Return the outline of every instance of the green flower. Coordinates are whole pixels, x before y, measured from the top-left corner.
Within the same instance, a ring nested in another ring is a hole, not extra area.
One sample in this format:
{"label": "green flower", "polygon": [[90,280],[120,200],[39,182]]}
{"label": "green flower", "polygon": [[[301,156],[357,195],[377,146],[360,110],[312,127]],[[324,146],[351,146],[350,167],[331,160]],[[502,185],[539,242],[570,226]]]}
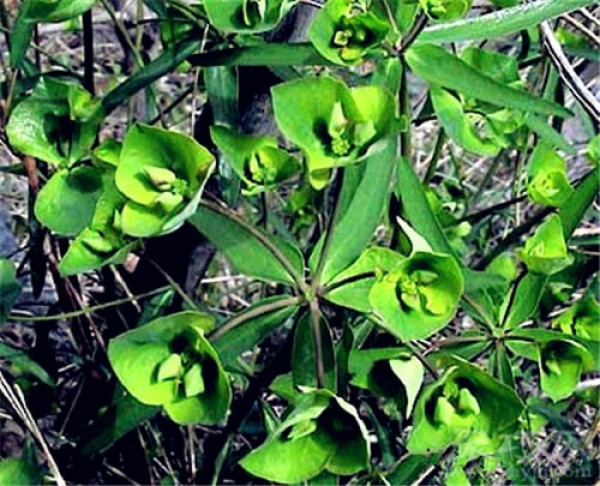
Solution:
{"label": "green flower", "polygon": [[600,341],[600,327],[598,324],[600,321],[600,305],[596,299],[592,296],[587,296],[574,303],[569,309],[554,320],[553,327],[560,329],[563,333],[573,335],[585,339],[595,341]]}
{"label": "green flower", "polygon": [[572,264],[573,258],[569,255],[565,239],[561,220],[559,216],[555,214],[552,215],[540,225],[535,233],[526,242],[524,248],[518,249],[518,253],[530,272],[551,275],[560,271]]}
{"label": "green flower", "polygon": [[211,136],[215,144],[236,173],[241,178],[245,185],[244,194],[254,195],[264,191],[274,190],[278,185],[291,177],[300,170],[300,165],[296,159],[285,151],[278,148],[277,142],[274,138],[266,136],[252,136],[236,133],[222,126],[212,126],[211,131]]}
{"label": "green flower", "polygon": [[285,136],[303,150],[307,158],[310,183],[317,189],[321,189],[327,185],[331,169],[359,162],[383,148],[382,141],[400,127],[395,114],[396,110],[394,97],[388,92],[377,86],[363,86],[350,89],[342,82],[326,77],[301,79],[279,85],[272,90],[275,117],[279,127]]}
{"label": "green flower", "polygon": [[593,358],[589,350],[579,342],[562,339],[556,339],[540,343],[539,348],[538,362],[541,379],[541,388],[552,400],[556,402],[571,396],[580,380],[582,372],[593,369]]}
{"label": "green flower", "polygon": [[563,205],[572,195],[574,191],[568,179],[566,168],[566,162],[550,147],[544,144],[539,144],[534,151],[529,162],[528,174],[529,180],[527,188],[529,197],[532,201],[546,206],[559,207]]}
{"label": "green flower", "polygon": [[120,222],[123,233],[136,237],[156,236],[174,231],[184,223],[185,219],[196,211],[200,198],[202,188],[213,162],[213,158],[210,152],[186,135],[139,124],[131,128],[124,141],[115,176],[116,185],[126,199],[120,218]]}
{"label": "green flower", "polygon": [[419,2],[424,11],[429,18],[435,21],[446,21],[455,20],[464,17],[470,9],[472,4],[472,0],[419,0]]}
{"label": "green flower", "polygon": [[461,456],[472,458],[496,452],[503,440],[502,434],[513,428],[523,409],[522,402],[513,390],[497,381],[478,367],[457,358],[452,358],[450,367],[440,379],[427,387],[419,399],[415,408],[414,427],[408,439],[407,447],[412,454],[425,454],[444,451],[449,445],[460,445]]}
{"label": "green flower", "polygon": [[215,324],[211,316],[194,312],[182,312],[157,319],[149,323],[120,335],[111,341],[108,349],[109,359],[118,379],[131,395],[141,402],[148,405],[162,405],[171,419],[180,424],[216,424],[225,418],[231,401],[231,392],[229,382],[216,352],[203,335]]}
{"label": "green flower", "polygon": [[11,145],[16,151],[52,164],[66,166],[83,159],[88,153],[96,138],[97,132],[102,119],[102,113],[98,109],[99,101],[78,84],[73,81],[47,77],[41,77],[30,95],[17,104],[12,112],[6,127],[6,132]]}
{"label": "green flower", "polygon": [[291,484],[306,481],[325,471],[338,475],[352,475],[368,467],[370,456],[370,448],[367,431],[356,410],[353,406],[326,390],[304,389],[304,392],[292,411],[275,430],[263,445],[248,454],[240,462],[240,466],[253,475],[269,481]]}
{"label": "green flower", "polygon": [[218,29],[228,32],[239,33],[258,33],[267,31],[276,27],[286,13],[296,4],[296,0],[205,0],[203,3],[209,18],[211,24]]}
{"label": "green flower", "polygon": [[316,15],[309,29],[309,39],[322,56],[336,64],[347,65],[353,65],[360,64],[374,50],[380,47],[390,30],[390,25],[382,8],[376,8],[375,2],[369,6],[359,5],[353,0],[330,0]]}
{"label": "green flower", "polygon": [[441,254],[417,251],[400,263],[373,285],[369,294],[369,300],[375,312],[381,319],[384,327],[393,334],[406,341],[425,338],[443,328],[454,316],[462,293],[463,281],[461,270],[453,257]]}

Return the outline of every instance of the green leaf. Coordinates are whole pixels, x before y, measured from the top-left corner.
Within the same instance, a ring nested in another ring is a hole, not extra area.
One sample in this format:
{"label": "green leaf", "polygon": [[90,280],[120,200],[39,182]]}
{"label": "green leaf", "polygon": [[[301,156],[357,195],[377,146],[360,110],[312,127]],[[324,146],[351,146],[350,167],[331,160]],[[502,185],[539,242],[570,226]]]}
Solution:
{"label": "green leaf", "polygon": [[45,471],[36,464],[25,459],[7,458],[0,461],[0,484],[4,485],[25,486],[36,484],[40,484]]}
{"label": "green leaf", "polygon": [[494,141],[481,137],[477,132],[475,125],[464,111],[461,102],[455,97],[447,91],[433,86],[430,91],[431,99],[437,116],[444,130],[453,141],[466,150],[480,155],[489,156],[495,155],[499,152],[500,148]]}
{"label": "green leaf", "polygon": [[422,386],[424,377],[424,367],[420,361],[404,348],[372,348],[374,349],[359,350],[351,352],[349,360],[349,372],[352,376],[351,384],[372,391],[375,395],[395,399],[399,406],[405,419],[411,415],[415,400]]}
{"label": "green leaf", "polygon": [[219,354],[223,363],[226,368],[236,368],[237,359],[246,351],[259,344],[281,326],[290,320],[298,310],[298,305],[288,304],[290,297],[281,295],[267,298],[253,305],[224,322],[210,337],[213,345]]}
{"label": "green leaf", "polygon": [[386,477],[389,483],[401,485],[406,484],[412,484],[420,477],[423,472],[431,466],[437,464],[440,458],[440,454],[415,455],[411,454],[405,456],[402,461],[398,463]]}
{"label": "green leaf", "polygon": [[0,258],[0,324],[3,324],[6,320],[13,305],[14,305],[20,294],[22,289],[16,277],[16,270],[13,264],[10,260]]}
{"label": "green leaf", "polygon": [[246,275],[267,281],[275,281],[288,284],[293,284],[302,279],[304,268],[303,258],[298,248],[288,241],[272,236],[268,236],[241,219],[236,215],[215,205],[203,203],[199,210],[188,220],[192,224],[216,246],[229,260],[236,270]]}
{"label": "green leaf", "polygon": [[370,452],[367,431],[356,410],[348,403],[326,390],[313,390],[307,389],[292,411],[267,440],[264,444],[250,453],[241,460],[240,464],[245,470],[258,477],[271,481],[289,484],[298,483],[315,477],[325,470],[338,475],[353,475],[368,466]]}
{"label": "green leaf", "polygon": [[[355,184],[349,171],[355,171],[360,168],[350,167],[345,170],[342,191],[351,194],[351,199],[327,233],[323,234],[310,257],[310,266],[315,275],[319,267],[321,272],[317,277],[321,283],[325,284],[329,282],[356,260],[367,245],[373,238],[374,233],[381,220],[387,204],[397,145],[390,140],[379,154],[371,156],[366,160],[358,184]],[[323,246],[327,245],[327,252],[323,253]],[[344,204],[341,200],[337,204]]]}
{"label": "green leaf", "polygon": [[24,0],[21,4],[13,28],[10,38],[11,42],[10,58],[12,67],[16,67],[20,65],[29,46],[33,32],[33,29],[36,23],[57,23],[77,17],[92,8],[97,0],[56,0],[52,1]]}
{"label": "green leaf", "polygon": [[121,215],[122,232],[137,237],[155,236],[175,231],[184,223],[186,218],[195,212],[198,205],[203,185],[208,175],[214,159],[210,152],[186,135],[144,125],[138,124],[130,129],[125,138],[115,176],[116,186],[127,199]]}
{"label": "green leaf", "polygon": [[368,9],[355,9],[351,0],[331,0],[326,3],[323,8],[318,11],[311,23],[308,34],[309,39],[322,56],[335,64],[346,65],[353,65],[360,64],[374,51],[381,51],[381,44],[390,30],[390,25],[384,10],[378,2],[371,3]]}
{"label": "green leaf", "polygon": [[35,214],[38,220],[45,226],[59,235],[72,236],[76,235],[91,223],[102,188],[102,171],[95,166],[80,166],[72,169],[62,169],[54,174],[40,192],[36,201]]}
{"label": "green leaf", "polygon": [[[54,382],[44,368],[43,368],[24,351],[13,347],[3,343],[0,343],[0,359],[8,361],[8,366],[11,371],[18,374],[25,374],[33,376],[46,385],[52,387],[56,386]],[[2,295],[2,287],[0,284],[0,295]]]}
{"label": "green leaf", "polygon": [[551,215],[540,225],[534,234],[527,241],[524,247],[518,251],[520,257],[524,262],[530,272],[547,275],[551,275],[560,271],[573,263],[573,258],[569,255],[563,231],[563,227],[560,216],[556,215]]}
{"label": "green leaf", "polygon": [[528,172],[528,184],[527,189],[529,197],[532,201],[546,206],[559,207],[563,205],[573,194],[573,190],[568,179],[566,163],[564,159],[560,156],[546,144],[540,143],[534,150],[529,161]]}
{"label": "green leaf", "polygon": [[284,43],[265,43],[265,45],[238,47],[211,51],[191,56],[186,60],[193,66],[290,66],[319,66],[331,64],[319,54],[311,44],[305,43],[288,44]]}
{"label": "green leaf", "polygon": [[[573,114],[562,106],[544,99],[534,96],[526,91],[505,85],[476,70],[464,61],[454,56],[441,47],[430,44],[422,44],[411,47],[406,53],[406,60],[411,70],[428,82],[448,89],[455,90],[468,96],[504,108],[511,108],[522,111],[564,117],[568,117]],[[452,76],[447,75],[452,72]]]}
{"label": "green leaf", "polygon": [[322,189],[327,185],[332,168],[345,166],[362,161],[369,155],[381,152],[384,147],[383,139],[395,131],[397,127],[394,98],[390,93],[376,86],[363,86],[350,89],[341,82],[328,77],[305,78],[281,84],[272,89],[273,107],[276,121],[283,134],[306,154],[310,181],[315,189]]}
{"label": "green leaf", "polygon": [[451,445],[459,445],[461,457],[470,459],[493,453],[499,449],[505,434],[515,428],[518,418],[525,407],[514,390],[500,383],[476,366],[457,358],[452,358],[449,362],[450,366],[440,380],[428,386],[420,397],[415,409],[414,427],[408,439],[407,447],[412,454],[424,454],[432,452],[441,452]]}
{"label": "green leaf", "polygon": [[119,439],[151,418],[159,411],[158,407],[145,405],[136,400],[121,387],[118,387],[109,406],[103,409],[99,414],[83,432],[77,443],[84,445],[77,452],[77,456],[87,456],[105,451]]}
{"label": "green leaf", "polygon": [[486,14],[475,16],[463,20],[431,26],[425,29],[418,39],[419,42],[458,42],[468,40],[480,40],[509,35],[535,26],[544,21],[557,17],[574,10],[595,4],[594,0],[538,0]]}
{"label": "green leaf", "polygon": [[[317,387],[319,369],[321,365],[323,380],[322,387],[335,392],[337,385],[335,352],[331,329],[325,317],[321,313],[317,317],[318,322],[314,322],[310,312],[306,312],[299,319],[296,326],[291,360],[294,384],[296,386],[302,386]],[[315,325],[318,330],[318,336],[315,336]],[[320,365],[318,361],[320,357]]]}
{"label": "green leaf", "polygon": [[588,295],[575,302],[568,310],[560,315],[553,322],[551,327],[559,329],[564,333],[577,336],[587,340],[600,341],[600,328],[597,323],[600,322],[600,305],[594,296]]}
{"label": "green leaf", "polygon": [[218,29],[228,32],[237,33],[258,33],[267,31],[275,28],[282,18],[295,4],[296,0],[205,0],[203,4],[206,10],[211,24]]}
{"label": "green leaf", "polygon": [[[231,399],[231,392],[229,383],[216,352],[204,337],[204,333],[212,328],[214,321],[209,315],[195,312],[182,312],[153,320],[149,323],[120,335],[109,343],[108,353],[110,362],[119,380],[130,393],[141,402],[148,405],[162,405],[171,419],[180,424],[191,424],[195,423],[214,424],[224,419],[227,413]],[[179,354],[179,358],[172,357]]]}
{"label": "green leaf", "polygon": [[86,156],[95,140],[102,116],[102,112],[97,110],[98,102],[89,93],[76,83],[48,77],[41,77],[31,94],[17,104],[11,113],[6,129],[7,136],[12,147],[19,152],[55,165],[67,165],[82,159]]}

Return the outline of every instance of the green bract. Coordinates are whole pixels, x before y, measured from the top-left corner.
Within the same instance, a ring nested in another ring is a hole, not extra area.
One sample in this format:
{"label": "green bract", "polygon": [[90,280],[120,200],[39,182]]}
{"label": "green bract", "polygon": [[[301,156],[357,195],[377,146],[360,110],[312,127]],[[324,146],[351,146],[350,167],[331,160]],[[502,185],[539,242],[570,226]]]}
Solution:
{"label": "green bract", "polygon": [[545,144],[539,144],[534,151],[529,162],[528,173],[529,182],[527,188],[530,199],[534,202],[547,206],[558,207],[565,203],[572,195],[574,191],[569,182],[566,169],[566,162],[550,147]]}
{"label": "green bract", "polygon": [[212,126],[211,131],[211,136],[215,144],[223,154],[234,170],[246,185],[245,194],[254,195],[263,191],[275,189],[278,184],[288,179],[300,170],[300,165],[296,159],[285,151],[278,148],[276,139],[266,136],[252,136],[236,133],[222,126]]}
{"label": "green bract", "polygon": [[139,124],[132,127],[125,138],[115,176],[117,188],[125,196],[126,201],[120,216],[120,223],[123,233],[137,237],[153,236],[172,232],[181,226],[187,218],[196,211],[200,198],[202,188],[213,162],[213,155],[187,135]]}
{"label": "green bract", "polygon": [[57,165],[68,165],[85,157],[94,142],[102,116],[98,108],[98,100],[92,98],[91,94],[74,82],[48,77],[41,77],[30,95],[22,101],[18,103],[12,112],[6,127],[7,136],[12,147],[23,154]]}
{"label": "green bract", "polygon": [[429,18],[435,21],[444,21],[455,20],[465,16],[468,12],[472,4],[472,0],[418,0],[421,6]]}
{"label": "green bract", "polygon": [[416,251],[397,265],[389,272],[383,275],[372,287],[369,294],[369,299],[374,311],[380,318],[384,327],[390,332],[405,341],[426,338],[443,328],[454,317],[463,289],[463,280],[460,268],[453,257],[439,253]]}
{"label": "green bract", "polygon": [[569,309],[554,320],[553,327],[560,329],[563,333],[573,335],[587,340],[600,341],[600,305],[596,299],[592,296],[587,296],[574,303]]}
{"label": "green bract", "polygon": [[478,367],[455,357],[442,378],[427,387],[417,402],[414,417],[414,428],[408,439],[407,447],[412,454],[425,454],[444,451],[449,445],[459,445],[461,457],[473,458],[496,452],[504,439],[502,434],[512,431],[523,409],[523,404],[517,394],[510,388],[497,381]]}
{"label": "green bract", "polygon": [[309,29],[309,39],[322,56],[336,64],[349,65],[361,64],[373,49],[380,48],[390,29],[389,23],[379,3],[373,2],[369,6],[358,3],[353,0],[330,0],[325,5],[316,15]]}
{"label": "green bract", "polygon": [[290,484],[306,481],[325,471],[338,475],[352,475],[368,467],[370,456],[370,447],[367,430],[354,407],[345,401],[326,390],[304,389],[302,395],[292,411],[274,431],[263,445],[250,453],[241,460],[240,465],[248,472],[258,477],[271,481]]}
{"label": "green bract", "polygon": [[229,32],[242,33],[257,33],[266,31],[274,28],[288,11],[295,5],[296,0],[204,0],[204,7],[209,17],[211,24],[218,29]]}
{"label": "green bract", "polygon": [[183,312],[157,319],[121,335],[111,341],[108,350],[110,362],[119,380],[131,395],[144,404],[153,405],[162,405],[171,419],[180,424],[216,424],[225,418],[231,401],[231,392],[229,382],[216,352],[205,338],[204,333],[212,328],[214,320],[210,315],[194,312]]}
{"label": "green bract", "polygon": [[398,121],[396,117],[395,99],[390,93],[377,86],[363,86],[355,88],[349,88],[341,82],[328,77],[299,79],[276,86],[272,91],[275,117],[279,127],[285,136],[303,150],[306,155],[310,181],[314,188],[321,189],[326,186],[330,175],[330,169],[356,163],[383,147],[382,140],[398,129]]}
{"label": "green bract", "polygon": [[538,273],[546,275],[550,275],[556,273],[572,264],[573,259],[568,253],[568,249],[565,240],[562,223],[560,217],[556,214],[552,215],[540,225],[534,234],[526,242],[524,248],[519,249],[518,253],[530,272]]}
{"label": "green bract", "polygon": [[540,371],[542,390],[555,402],[569,397],[574,391],[580,380],[583,371],[593,370],[593,358],[589,350],[578,342],[565,339],[544,341],[539,344],[538,364]]}

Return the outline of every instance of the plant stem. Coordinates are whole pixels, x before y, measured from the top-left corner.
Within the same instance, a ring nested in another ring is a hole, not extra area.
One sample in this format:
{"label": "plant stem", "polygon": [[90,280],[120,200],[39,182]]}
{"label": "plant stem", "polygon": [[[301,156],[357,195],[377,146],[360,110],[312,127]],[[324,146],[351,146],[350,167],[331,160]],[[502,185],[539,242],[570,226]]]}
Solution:
{"label": "plant stem", "polygon": [[94,37],[92,13],[91,9],[82,14],[83,32],[84,56],[84,86],[93,96],[95,93],[94,66]]}

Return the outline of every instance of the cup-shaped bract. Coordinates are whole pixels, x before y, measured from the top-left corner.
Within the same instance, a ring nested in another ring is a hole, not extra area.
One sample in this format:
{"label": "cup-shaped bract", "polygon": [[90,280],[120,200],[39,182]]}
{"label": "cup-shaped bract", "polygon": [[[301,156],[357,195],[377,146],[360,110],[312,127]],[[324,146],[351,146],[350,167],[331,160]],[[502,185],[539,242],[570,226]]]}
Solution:
{"label": "cup-shaped bract", "polygon": [[137,123],[130,129],[125,138],[115,176],[116,185],[126,199],[120,218],[123,233],[136,237],[155,236],[175,231],[196,211],[201,195],[203,185],[209,174],[214,159],[211,153],[189,136]]}
{"label": "cup-shaped bract", "polygon": [[254,195],[264,191],[274,190],[278,185],[291,177],[300,170],[300,165],[296,158],[278,147],[276,139],[268,136],[253,136],[237,133],[223,126],[212,126],[211,131],[211,136],[215,144],[231,165],[233,169],[245,184],[244,194]]}
{"label": "cup-shaped bract", "polygon": [[407,447],[412,454],[424,454],[441,452],[451,445],[460,445],[461,456],[472,458],[494,453],[502,443],[503,434],[511,430],[515,425],[524,407],[520,399],[513,389],[497,381],[478,367],[455,357],[452,364],[440,379],[426,387],[416,404],[414,416],[414,427],[408,439]]}
{"label": "cup-shaped bract", "polygon": [[30,95],[18,103],[13,110],[6,127],[6,131],[9,142],[16,151],[54,165],[67,166],[85,157],[94,143],[103,114],[99,108],[99,101],[77,83],[72,80],[47,77],[41,77]]}
{"label": "cup-shaped bract", "polygon": [[530,272],[547,275],[552,275],[562,270],[572,264],[573,258],[569,255],[561,220],[558,215],[553,214],[540,225],[535,232],[526,242],[524,247],[518,250],[518,254],[527,267]]}
{"label": "cup-shaped bract", "polygon": [[369,5],[358,5],[354,0],[330,0],[325,5],[316,15],[309,28],[309,39],[322,56],[334,63],[344,65],[354,65],[359,64],[365,60],[373,50],[380,48],[390,30],[390,24],[382,5],[377,2],[373,2]]}
{"label": "cup-shaped bract", "polygon": [[538,362],[541,380],[541,389],[555,402],[565,399],[572,395],[580,381],[582,372],[592,370],[594,366],[593,357],[588,349],[580,343],[566,339],[558,339],[545,342],[539,344]]}
{"label": "cup-shaped bract", "polygon": [[119,381],[132,396],[144,404],[162,406],[172,420],[180,424],[215,424],[225,419],[231,400],[230,384],[217,354],[204,335],[214,325],[214,319],[207,314],[186,311],[156,319],[138,328],[126,332],[111,341],[108,348],[109,360]]}
{"label": "cup-shaped bract", "polygon": [[533,152],[529,163],[528,172],[528,184],[527,189],[529,197],[533,202],[547,206],[558,207],[565,203],[574,192],[568,179],[565,160],[561,157],[550,147],[545,144],[539,144]]}
{"label": "cup-shaped bract", "polygon": [[239,33],[258,33],[267,31],[276,27],[283,17],[291,8],[297,2],[294,0],[205,0],[203,4],[212,25],[218,29],[226,32]]}
{"label": "cup-shaped bract", "polygon": [[396,115],[396,103],[392,94],[378,86],[365,86],[350,88],[340,81],[325,77],[305,78],[281,84],[272,89],[273,104],[276,121],[283,134],[306,154],[310,184],[317,189],[322,189],[327,185],[331,169],[359,162],[383,147],[382,141],[400,127]]}
{"label": "cup-shaped bract", "polygon": [[464,17],[470,9],[472,4],[472,0],[418,0],[423,10],[430,19],[434,21],[446,21],[455,20]]}
{"label": "cup-shaped bract", "polygon": [[306,481],[325,471],[338,475],[352,475],[366,468],[370,459],[370,449],[367,430],[353,406],[326,390],[304,389],[304,393],[291,412],[264,443],[241,460],[240,465],[247,471],[255,476],[271,481],[290,484]]}
{"label": "cup-shaped bract", "polygon": [[553,322],[553,327],[560,329],[563,333],[573,335],[583,339],[594,341],[600,341],[600,304],[591,294],[574,303],[569,309],[556,318]]}
{"label": "cup-shaped bract", "polygon": [[426,338],[443,328],[455,315],[462,293],[464,284],[461,270],[453,256],[430,252],[417,251],[401,262],[391,271],[383,275],[372,287],[369,294],[369,299],[374,311],[380,318],[384,327],[390,332],[404,341]]}

